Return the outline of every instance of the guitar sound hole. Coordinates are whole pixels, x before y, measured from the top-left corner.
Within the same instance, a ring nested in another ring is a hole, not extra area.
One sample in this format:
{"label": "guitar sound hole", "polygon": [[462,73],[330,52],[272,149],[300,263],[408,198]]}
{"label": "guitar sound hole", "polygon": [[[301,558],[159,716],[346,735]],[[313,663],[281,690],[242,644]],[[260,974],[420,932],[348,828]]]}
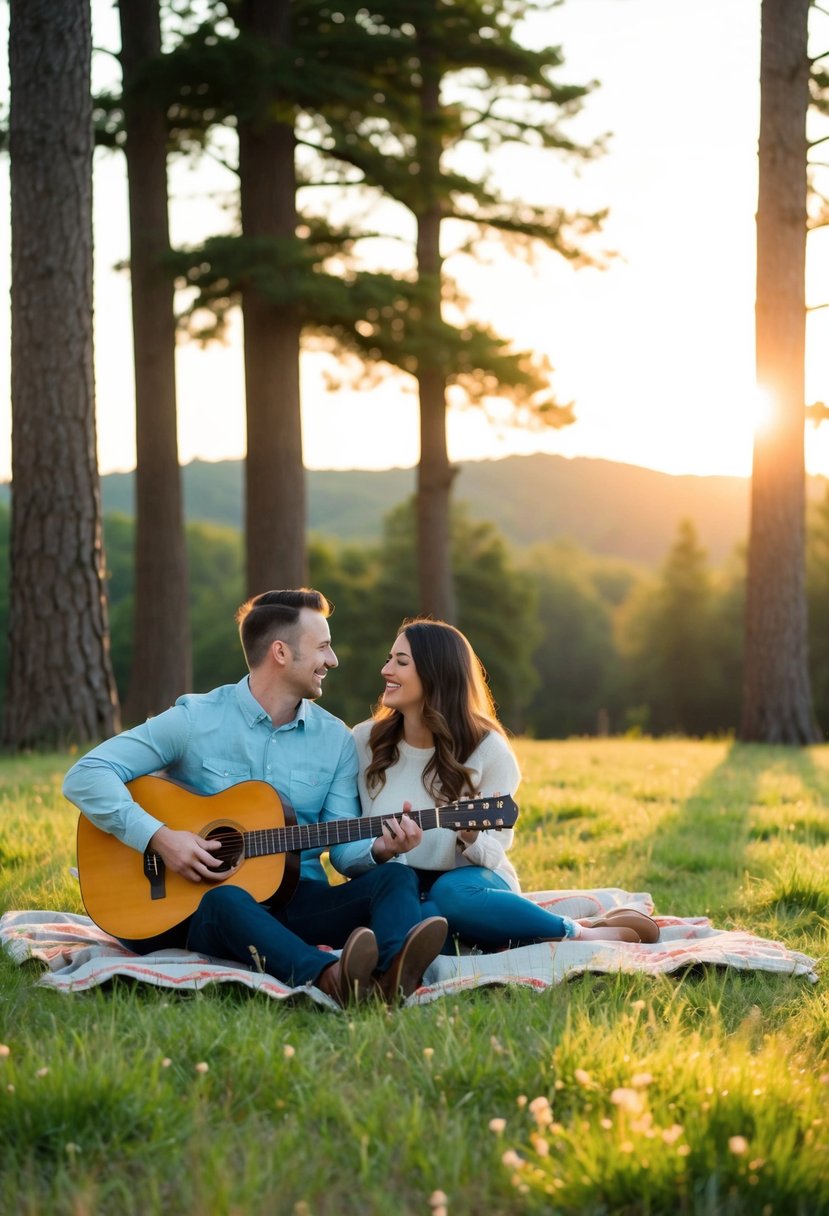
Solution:
{"label": "guitar sound hole", "polygon": [[213,872],[219,876],[233,869],[242,858],[244,845],[241,833],[229,825],[221,825],[211,830],[205,838],[209,841],[219,840],[221,848],[213,853],[213,856],[221,861],[222,865]]}

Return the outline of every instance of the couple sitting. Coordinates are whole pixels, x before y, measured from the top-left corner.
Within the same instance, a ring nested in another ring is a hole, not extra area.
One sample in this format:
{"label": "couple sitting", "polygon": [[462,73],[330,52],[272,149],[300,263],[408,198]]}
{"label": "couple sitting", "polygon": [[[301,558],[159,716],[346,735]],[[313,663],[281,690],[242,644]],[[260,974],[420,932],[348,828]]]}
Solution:
{"label": "couple sitting", "polygon": [[[555,915],[525,899],[507,854],[513,831],[424,831],[405,812],[426,798],[437,805],[468,797],[514,793],[520,779],[518,764],[496,715],[481,664],[464,636],[448,623],[422,619],[405,622],[381,673],[385,686],[373,717],[352,731],[316,704],[328,671],[337,666],[328,624],[331,606],[320,592],[302,589],[266,592],[245,603],[237,615],[249,676],[208,693],[183,695],[172,708],[96,747],[69,769],[63,792],[95,826],[140,852],[154,851],[169,870],[194,883],[209,883],[193,915],[159,936],[121,939],[139,954],[174,946],[258,966],[289,985],[313,984],[341,1005],[375,996],[391,1004],[410,995],[420,985],[425,969],[443,949],[454,952],[458,943],[491,949],[531,942],[580,937],[627,941],[657,941],[656,924],[644,914],[623,909],[584,923]],[[384,817],[381,836],[332,845],[329,861],[349,882],[329,885],[317,848],[302,851],[299,884],[288,903],[259,904],[242,886],[217,881],[219,842],[167,826],[135,801],[125,783],[158,770],[201,794],[215,794],[249,778],[267,782],[291,805],[299,825],[371,815]],[[336,962],[317,943],[343,948]]]}

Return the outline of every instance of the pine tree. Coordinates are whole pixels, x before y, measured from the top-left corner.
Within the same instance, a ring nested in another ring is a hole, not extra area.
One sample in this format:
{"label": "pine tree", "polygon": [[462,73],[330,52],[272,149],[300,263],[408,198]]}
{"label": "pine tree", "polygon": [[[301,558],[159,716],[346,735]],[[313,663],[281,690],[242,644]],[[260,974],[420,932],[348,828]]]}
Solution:
{"label": "pine tree", "polygon": [[[552,84],[550,71],[562,62],[557,50],[527,51],[512,34],[529,5],[505,0],[495,6],[469,1],[461,5],[387,3],[380,13],[349,2],[332,7],[306,2],[260,6],[251,0],[229,8],[238,25],[233,37],[217,19],[187,34],[168,59],[158,86],[167,97],[173,135],[182,147],[201,146],[218,123],[240,126],[241,234],[211,239],[177,259],[184,281],[196,290],[191,314],[212,308],[218,323],[240,300],[245,311],[249,437],[248,552],[298,552],[304,493],[284,462],[301,467],[294,353],[300,330],[358,354],[366,366],[399,368],[416,378],[421,396],[421,452],[418,501],[418,560],[421,606],[448,618],[455,616],[448,515],[452,477],[446,446],[446,389],[456,384],[472,403],[508,397],[522,416],[558,427],[573,420],[573,410],[554,401],[547,366],[465,315],[459,324],[444,319],[443,300],[462,313],[461,301],[441,262],[440,227],[450,216],[501,233],[509,242],[545,243],[576,264],[587,261],[576,242],[599,225],[601,216],[572,215],[520,199],[505,199],[487,184],[446,166],[444,154],[471,140],[487,154],[498,144],[528,141],[578,158],[592,154],[564,136],[559,123],[577,109],[589,87]],[[379,203],[391,197],[417,217],[417,244],[410,273],[369,272],[362,261],[361,239],[374,234],[361,222],[334,224],[320,208],[297,210],[298,188],[341,184]],[[477,66],[486,81],[469,103],[446,105],[443,87]],[[243,153],[248,135],[260,142],[255,159]],[[261,405],[251,405],[251,385],[266,384],[271,394],[255,392]],[[276,527],[293,529],[294,541],[277,540]],[[284,431],[285,443],[275,452],[275,437]],[[258,319],[247,322],[249,304]],[[301,169],[293,148],[302,148]],[[254,483],[264,491],[253,501]]]}
{"label": "pine tree", "polygon": [[[410,372],[418,382],[421,438],[417,498],[420,609],[451,620],[456,616],[450,545],[449,508],[453,476],[446,445],[447,387],[458,383],[472,401],[482,403],[489,397],[509,398],[527,417],[558,427],[573,421],[572,410],[555,402],[546,363],[512,351],[508,343],[465,315],[461,325],[446,322],[446,304],[465,312],[443,265],[441,234],[445,220],[462,221],[470,230],[469,249],[483,232],[498,233],[513,246],[529,249],[543,244],[579,265],[590,261],[577,242],[600,226],[602,215],[569,215],[557,208],[532,202],[524,189],[508,197],[487,180],[492,150],[515,143],[582,158],[596,154],[599,145],[580,146],[565,134],[563,121],[578,111],[591,86],[557,84],[552,76],[564,61],[558,48],[527,49],[519,40],[520,21],[536,6],[517,0],[467,0],[449,6],[437,0],[387,0],[378,13],[357,5],[340,6],[367,35],[361,52],[373,66],[375,93],[361,105],[329,106],[322,111],[330,127],[325,151],[353,165],[364,181],[406,208],[416,223],[416,257],[408,294],[399,291],[397,301],[368,314],[368,324],[358,328],[364,350]],[[480,173],[463,168],[463,153],[476,148],[484,154]]]}
{"label": "pine tree", "polygon": [[125,144],[128,175],[130,227],[130,261],[135,379],[136,441],[136,514],[134,644],[125,715],[129,722],[141,721],[171,705],[178,696],[192,687],[192,660],[182,486],[178,455],[175,365],[176,329],[173,279],[169,264],[166,113],[145,85],[145,72],[162,51],[158,0],[119,0],[122,48],[120,57],[123,75]]}
{"label": "pine tree", "polygon": [[94,411],[92,312],[92,109],[90,91],[91,31],[89,0],[13,0],[10,10],[9,52],[11,81],[10,128],[12,248],[12,520],[11,531],[10,660],[3,742],[11,748],[84,741],[111,734],[120,727],[117,695],[110,665]]}
{"label": "pine tree", "polygon": [[747,583],[743,699],[740,736],[745,741],[807,745],[820,736],[813,717],[809,674],[807,609],[805,589],[805,480],[804,457],[805,260],[807,228],[807,163],[806,118],[809,101],[809,66],[807,43],[809,0],[763,0],[761,26],[759,181],[757,224],[756,360],[757,382],[768,392],[772,411],[771,422],[757,431],[754,448]]}

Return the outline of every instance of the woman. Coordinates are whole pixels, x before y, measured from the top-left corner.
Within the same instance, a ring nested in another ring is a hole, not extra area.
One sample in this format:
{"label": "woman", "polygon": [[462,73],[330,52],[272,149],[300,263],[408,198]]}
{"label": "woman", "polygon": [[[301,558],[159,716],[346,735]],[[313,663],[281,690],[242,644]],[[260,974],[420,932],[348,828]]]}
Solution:
{"label": "woman", "polygon": [[[445,622],[421,618],[405,620],[381,673],[386,685],[372,717],[353,728],[360,760],[359,789],[364,816],[400,814],[401,810],[448,803],[460,798],[514,793],[521,779],[518,764],[496,713],[483,668],[464,634]],[[384,840],[384,855],[418,870],[425,915],[441,915],[449,922],[448,950],[455,950],[453,939],[487,950],[531,942],[569,938],[627,941],[658,940],[658,927],[645,914],[621,908],[584,923],[549,912],[521,895],[519,880],[507,854],[513,840],[513,830],[459,831],[437,828],[426,832],[418,845],[397,855],[395,840]]]}

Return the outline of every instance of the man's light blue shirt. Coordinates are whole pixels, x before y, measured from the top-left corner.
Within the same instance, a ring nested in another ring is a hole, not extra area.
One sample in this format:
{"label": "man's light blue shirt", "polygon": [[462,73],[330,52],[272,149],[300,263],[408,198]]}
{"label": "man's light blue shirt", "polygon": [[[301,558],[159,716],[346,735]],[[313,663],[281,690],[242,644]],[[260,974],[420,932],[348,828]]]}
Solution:
{"label": "man's light blue shirt", "polygon": [[[299,825],[361,816],[356,784],[358,763],[354,741],[345,723],[312,702],[302,699],[293,720],[277,728],[250,690],[247,676],[236,685],[224,685],[206,694],[185,694],[168,710],[94,748],[68,771],[62,791],[95,825],[141,853],[163,823],[140,807],[124,787],[133,778],[159,772],[207,796],[249,779],[265,781],[291,806]],[[344,873],[357,862],[365,864],[371,841],[359,840],[330,847],[330,859],[335,868]],[[321,849],[308,849],[302,852],[300,878],[328,881],[320,859]]]}

